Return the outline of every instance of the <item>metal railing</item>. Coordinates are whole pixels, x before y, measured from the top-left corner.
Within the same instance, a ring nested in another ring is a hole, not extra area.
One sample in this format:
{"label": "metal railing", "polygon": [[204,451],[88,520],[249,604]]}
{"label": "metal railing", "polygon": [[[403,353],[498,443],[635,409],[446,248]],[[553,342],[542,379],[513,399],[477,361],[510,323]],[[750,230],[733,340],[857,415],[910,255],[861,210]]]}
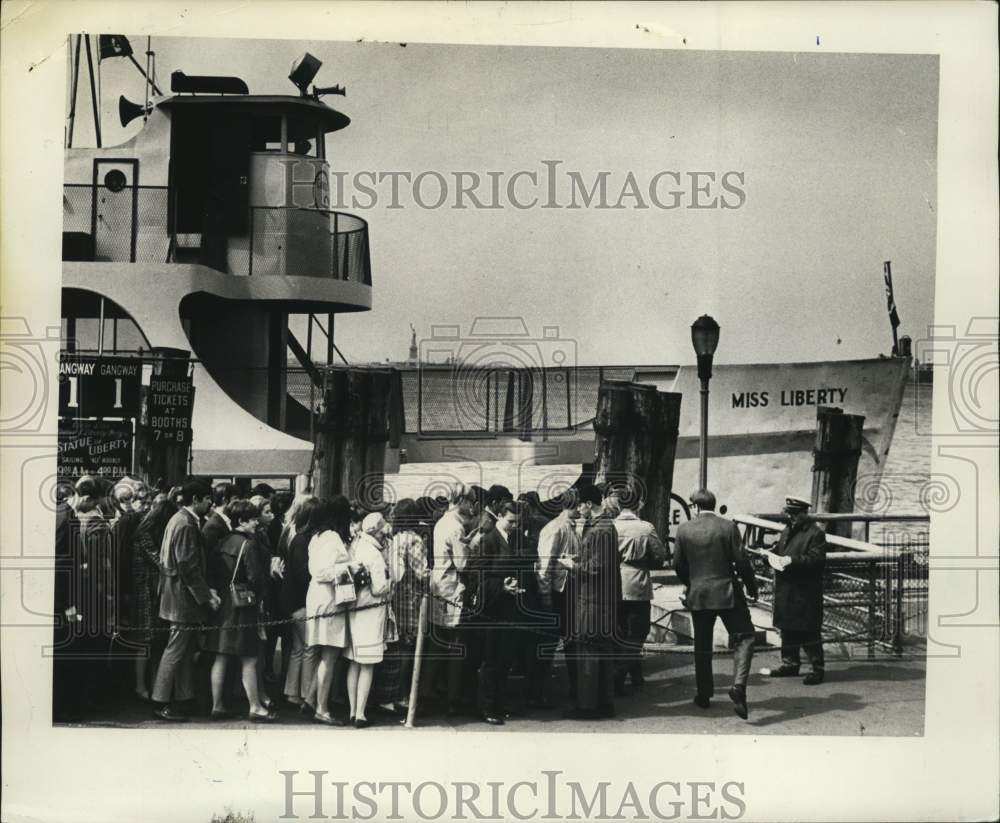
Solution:
{"label": "metal railing", "polygon": [[[873,657],[877,647],[885,647],[898,654],[902,653],[906,637],[926,637],[927,593],[927,547],[915,541],[901,541],[894,545],[882,545],[828,534],[824,577],[824,636],[849,642],[865,641],[869,657]],[[737,515],[732,518],[741,528],[744,546],[751,558],[760,591],[759,603],[767,608],[773,608],[774,573],[762,553],[775,544],[786,523],[779,520],[749,515]],[[926,515],[889,516],[885,515],[813,515],[814,520],[853,521],[870,523],[893,521],[929,521]]]}
{"label": "metal railing", "polygon": [[127,186],[116,192],[102,185],[82,184],[64,184],[63,219],[64,244],[63,257],[68,260],[86,259],[113,262],[166,262],[170,244],[168,228],[168,189],[164,186]]}
{"label": "metal railing", "polygon": [[249,242],[245,274],[287,274],[300,271],[310,276],[323,277],[371,285],[371,266],[367,222],[360,217],[342,212],[292,206],[251,206],[250,211]]}
{"label": "metal railing", "polygon": [[197,262],[232,275],[312,276],[372,285],[368,225],[362,218],[341,212],[295,207],[249,206],[248,232],[244,237],[221,237],[210,251],[203,235],[176,232],[176,220],[170,220],[170,208],[177,208],[166,186],[126,186],[116,192],[101,184],[64,184],[63,260],[160,263]]}
{"label": "metal railing", "polygon": [[592,420],[596,412],[599,391],[602,380],[631,380],[635,373],[635,367],[586,367],[517,368],[457,364],[450,365],[424,365],[401,369],[406,433],[442,436],[476,436],[502,434],[551,433],[570,432]]}

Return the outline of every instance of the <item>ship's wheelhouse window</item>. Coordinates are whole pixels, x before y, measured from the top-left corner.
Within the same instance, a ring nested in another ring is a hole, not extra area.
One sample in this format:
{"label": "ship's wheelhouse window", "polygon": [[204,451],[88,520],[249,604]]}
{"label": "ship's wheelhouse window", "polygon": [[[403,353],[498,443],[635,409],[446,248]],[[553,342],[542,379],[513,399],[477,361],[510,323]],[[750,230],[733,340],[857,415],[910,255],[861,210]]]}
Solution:
{"label": "ship's wheelhouse window", "polygon": [[288,129],[289,151],[295,154],[316,158],[324,158],[323,143],[323,133],[317,120],[312,117],[296,116],[288,117]]}
{"label": "ship's wheelhouse window", "polygon": [[256,115],[251,120],[251,151],[260,152],[285,152],[284,144],[282,140],[282,117],[278,115]]}
{"label": "ship's wheelhouse window", "polygon": [[260,152],[290,153],[315,158],[323,158],[325,155],[322,130],[318,121],[312,117],[255,114],[251,119],[250,136],[251,151]]}
{"label": "ship's wheelhouse window", "polygon": [[137,353],[150,350],[150,344],[140,328],[121,306],[114,301],[95,293],[80,289],[64,288],[62,292],[61,323],[61,346],[64,351],[72,352]]}

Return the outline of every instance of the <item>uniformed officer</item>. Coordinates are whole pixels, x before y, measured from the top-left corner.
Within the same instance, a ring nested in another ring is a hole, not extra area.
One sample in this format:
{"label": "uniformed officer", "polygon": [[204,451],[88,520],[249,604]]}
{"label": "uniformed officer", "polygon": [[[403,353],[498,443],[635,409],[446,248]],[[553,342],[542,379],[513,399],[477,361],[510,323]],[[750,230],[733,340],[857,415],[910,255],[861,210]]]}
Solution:
{"label": "uniformed officer", "polygon": [[810,502],[800,497],[786,497],[784,510],[790,521],[767,559],[775,571],[773,623],[781,632],[781,665],[769,672],[772,677],[798,676],[801,650],[809,660],[811,670],[802,681],[807,685],[814,685],[824,682],[824,655],[821,634],[823,619],[823,576],[826,548],[825,533],[815,522],[808,519]]}

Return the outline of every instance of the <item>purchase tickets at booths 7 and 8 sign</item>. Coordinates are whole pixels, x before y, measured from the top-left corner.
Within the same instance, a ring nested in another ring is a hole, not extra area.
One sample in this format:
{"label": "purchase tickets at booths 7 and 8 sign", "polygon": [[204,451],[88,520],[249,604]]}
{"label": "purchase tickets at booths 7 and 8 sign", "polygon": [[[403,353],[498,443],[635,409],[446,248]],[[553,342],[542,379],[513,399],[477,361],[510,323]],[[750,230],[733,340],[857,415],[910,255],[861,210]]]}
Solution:
{"label": "purchase tickets at booths 7 and 8 sign", "polygon": [[153,375],[150,380],[147,407],[147,419],[153,442],[171,441],[178,443],[190,443],[193,405],[193,387],[191,377],[167,377]]}

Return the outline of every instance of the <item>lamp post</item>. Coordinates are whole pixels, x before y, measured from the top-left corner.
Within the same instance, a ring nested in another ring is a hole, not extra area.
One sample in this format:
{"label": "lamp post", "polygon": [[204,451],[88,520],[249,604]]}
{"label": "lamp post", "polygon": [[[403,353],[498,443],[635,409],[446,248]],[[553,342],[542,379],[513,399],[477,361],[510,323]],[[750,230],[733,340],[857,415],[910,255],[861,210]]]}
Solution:
{"label": "lamp post", "polygon": [[707,315],[702,315],[691,326],[692,343],[697,357],[698,375],[700,382],[700,401],[699,484],[699,488],[707,488],[707,450],[709,382],[711,378],[713,358],[719,339],[720,327],[714,319]]}

